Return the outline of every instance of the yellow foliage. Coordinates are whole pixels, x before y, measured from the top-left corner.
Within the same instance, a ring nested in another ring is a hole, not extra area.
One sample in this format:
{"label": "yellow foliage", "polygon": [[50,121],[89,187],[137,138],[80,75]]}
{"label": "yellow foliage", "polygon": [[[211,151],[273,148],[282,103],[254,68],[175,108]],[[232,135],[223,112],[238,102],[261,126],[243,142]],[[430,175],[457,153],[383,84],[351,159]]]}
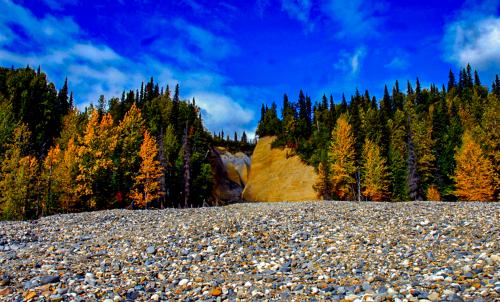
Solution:
{"label": "yellow foliage", "polygon": [[363,190],[362,194],[370,200],[375,201],[381,201],[387,199],[389,192],[389,188],[388,173],[386,165],[386,160],[382,157],[379,146],[371,140],[366,139],[364,144],[363,153],[363,157],[364,161],[363,166],[363,182],[362,180]]}
{"label": "yellow foliage", "polygon": [[50,148],[46,157],[43,163],[42,179],[43,181],[42,186],[44,189],[43,191],[44,197],[42,200],[42,215],[48,214],[56,208],[54,191],[57,190],[57,181],[54,176],[54,169],[57,165],[60,160],[61,150],[58,144],[54,147]]}
{"label": "yellow foliage", "polygon": [[78,149],[73,138],[71,138],[68,143],[66,149],[60,153],[60,158],[54,168],[54,180],[57,184],[56,188],[58,195],[61,209],[65,212],[72,211],[78,203],[79,197],[77,189],[76,178],[80,159],[78,155]]}
{"label": "yellow foliage", "polygon": [[33,156],[22,156],[29,143],[30,136],[32,135],[24,123],[14,129],[12,144],[9,145],[5,153],[5,157],[2,161],[0,177],[0,211],[4,218],[11,219],[21,219],[32,218],[39,214],[37,210],[37,206],[35,197],[38,187],[38,176],[39,168],[37,159]]}
{"label": "yellow foliage", "polygon": [[335,127],[332,133],[332,138],[328,155],[330,163],[330,181],[331,179],[333,193],[337,195],[340,199],[345,200],[354,197],[353,185],[356,183],[352,175],[356,172],[355,165],[355,154],[354,149],[355,141],[352,132],[352,128],[345,115],[341,115],[338,119]]}
{"label": "yellow foliage", "polygon": [[494,172],[492,163],[489,160],[484,154],[480,146],[474,140],[470,132],[466,131],[463,136],[462,147],[455,153],[456,164],[457,164],[455,173],[456,189],[455,193],[459,199],[470,201],[492,201],[494,198]]}
{"label": "yellow foliage", "polygon": [[118,139],[116,128],[113,125],[113,120],[111,114],[104,114],[99,122],[99,112],[95,109],[91,114],[77,153],[79,160],[78,174],[76,178],[77,185],[76,187],[77,195],[88,202],[88,207],[94,210],[97,206],[96,201],[96,197],[94,193],[94,184],[97,179],[113,168],[112,155],[116,147]]}

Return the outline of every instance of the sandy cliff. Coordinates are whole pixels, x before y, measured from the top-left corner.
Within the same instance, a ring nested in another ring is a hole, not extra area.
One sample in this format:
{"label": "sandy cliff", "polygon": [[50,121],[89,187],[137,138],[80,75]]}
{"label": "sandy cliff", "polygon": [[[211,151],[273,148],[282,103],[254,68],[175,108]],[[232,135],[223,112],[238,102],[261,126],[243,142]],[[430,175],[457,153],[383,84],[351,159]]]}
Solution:
{"label": "sandy cliff", "polygon": [[287,158],[287,152],[290,153],[290,150],[276,148],[272,149],[271,144],[275,137],[263,137],[258,141],[251,159],[252,162],[246,185],[242,195],[244,200],[251,201],[290,201],[313,200],[317,199],[313,186],[316,178],[316,174],[313,167],[308,166],[301,161],[298,156],[294,156]]}

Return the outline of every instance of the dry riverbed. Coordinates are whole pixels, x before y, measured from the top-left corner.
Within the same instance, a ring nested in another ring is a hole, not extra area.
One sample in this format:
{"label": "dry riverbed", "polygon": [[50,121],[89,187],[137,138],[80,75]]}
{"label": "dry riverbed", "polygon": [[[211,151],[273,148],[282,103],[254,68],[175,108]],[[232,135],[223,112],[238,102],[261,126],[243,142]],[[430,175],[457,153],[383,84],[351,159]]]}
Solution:
{"label": "dry riverbed", "polygon": [[0,222],[0,300],[11,301],[196,301],[326,301],[500,301],[500,203],[388,203],[312,202],[308,203],[277,203],[239,204],[223,207],[180,210],[176,209],[137,211],[117,210],[53,216],[30,222]]}

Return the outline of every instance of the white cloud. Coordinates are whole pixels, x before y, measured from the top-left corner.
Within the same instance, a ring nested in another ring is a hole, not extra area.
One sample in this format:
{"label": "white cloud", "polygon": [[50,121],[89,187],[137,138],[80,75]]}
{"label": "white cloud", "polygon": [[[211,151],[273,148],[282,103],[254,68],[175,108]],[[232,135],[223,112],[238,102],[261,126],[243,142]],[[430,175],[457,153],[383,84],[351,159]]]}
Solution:
{"label": "white cloud", "polygon": [[335,68],[344,72],[348,72],[352,76],[356,76],[361,68],[362,62],[366,55],[366,48],[363,46],[359,47],[351,53],[346,51],[339,51],[339,59],[335,65]]}
{"label": "white cloud", "polygon": [[455,64],[460,68],[469,63],[475,68],[480,69],[484,74],[491,76],[500,69],[500,16],[497,15],[500,8],[500,0],[485,0],[483,1],[471,0],[465,2],[461,10],[456,13],[455,17],[448,22],[445,26],[443,39],[444,59]]}
{"label": "white cloud", "polygon": [[237,131],[241,133],[244,130],[248,132],[252,130],[241,126],[235,128],[235,125],[247,125],[252,122],[254,115],[253,110],[244,107],[227,95],[223,94],[206,91],[192,91],[190,97],[195,97],[198,106],[202,109],[202,113],[204,117],[204,121],[207,127],[216,131],[223,129],[233,131]]}
{"label": "white cloud", "polygon": [[120,56],[113,51],[113,50],[108,47],[104,46],[97,47],[89,43],[87,44],[83,44],[79,43],[74,45],[71,49],[72,54],[81,58],[89,60],[93,62],[113,61],[120,59]]}
{"label": "white cloud", "polygon": [[[0,65],[11,66],[41,65],[52,81],[61,85],[67,75],[71,91],[75,91],[75,101],[81,109],[97,100],[101,94],[107,98],[120,96],[123,90],[136,89],[139,83],[154,75],[156,81],[162,85],[168,84],[172,87],[179,82],[181,86],[181,96],[195,97],[206,114],[205,120],[210,130],[217,131],[223,127],[228,131],[255,130],[249,128],[253,121],[253,111],[242,106],[228,81],[224,76],[201,64],[179,69],[163,62],[150,53],[132,59],[122,56],[107,45],[88,40],[80,27],[70,18],[59,18],[49,15],[38,18],[27,9],[8,0],[0,0],[0,11],[8,11],[10,14],[0,14]],[[238,49],[231,42],[204,29],[191,25],[184,21],[178,21],[177,26],[184,26],[183,31],[187,34],[183,43],[191,43],[202,51],[202,58],[210,57],[215,60],[234,54]],[[177,51],[186,53],[189,57],[196,57],[185,44],[180,43]],[[12,23],[24,32],[23,36],[11,30]],[[12,48],[12,45],[26,45],[26,50]]]}
{"label": "white cloud", "polygon": [[481,20],[459,20],[452,23],[447,26],[444,40],[447,48],[447,54],[446,58],[462,67],[469,63],[477,68],[500,67],[500,17],[488,17]]}

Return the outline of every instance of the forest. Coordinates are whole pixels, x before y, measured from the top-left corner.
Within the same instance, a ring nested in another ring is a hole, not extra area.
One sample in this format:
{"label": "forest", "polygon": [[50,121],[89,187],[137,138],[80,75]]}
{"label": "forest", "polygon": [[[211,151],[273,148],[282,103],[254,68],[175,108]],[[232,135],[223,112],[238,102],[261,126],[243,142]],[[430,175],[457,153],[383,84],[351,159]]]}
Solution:
{"label": "forest", "polygon": [[344,95],[339,104],[325,94],[320,101],[313,104],[310,97],[301,90],[297,102],[290,101],[286,93],[283,98],[280,118],[275,102],[270,107],[262,104],[260,121],[256,133],[260,136],[276,136],[273,147],[288,147],[306,163],[314,166],[319,175],[315,187],[319,197],[324,199],[389,201],[423,200],[450,201],[459,200],[482,201],[498,201],[500,190],[500,136],[499,126],[500,104],[500,81],[497,74],[490,88],[482,84],[477,72],[469,65],[459,71],[458,79],[450,69],[446,86],[439,87],[432,83],[429,88],[422,88],[418,77],[414,85],[408,81],[405,93],[396,80],[390,93],[386,85],[382,99],[378,100],[367,91],[362,94],[357,90],[348,103]]}
{"label": "forest", "polygon": [[224,146],[230,149],[252,150],[252,145],[244,132],[240,139],[237,134],[224,136],[223,132],[213,135],[204,128],[200,109],[194,100],[181,100],[178,84],[172,93],[168,85],[163,90],[152,78],[136,90],[124,91],[120,98],[112,98],[107,100],[101,95],[95,107],[91,105],[81,112],[75,106],[73,96],[66,81],[61,89],[57,90],[40,69],[28,68],[0,68],[0,193],[0,216],[4,219],[31,219],[53,214],[115,208],[172,207],[196,207],[213,204],[212,189],[214,182],[209,156],[211,146]]}
{"label": "forest", "polygon": [[[121,96],[106,100],[102,95],[96,103],[79,112],[67,82],[58,90],[42,71],[28,68],[0,68],[0,217],[4,219],[32,219],[51,214],[116,208],[173,207],[196,207],[215,204],[212,191],[215,180],[209,154],[214,146],[223,146],[230,150],[251,152],[254,146],[246,134],[210,133],[203,125],[201,110],[194,100],[181,100],[179,84],[171,92],[169,85],[161,87],[152,78],[136,90],[124,91]],[[277,136],[272,147],[289,149],[306,163],[314,166],[318,173],[315,189],[321,199],[392,201],[421,200],[469,200],[492,201],[499,199],[500,157],[499,119],[500,109],[500,81],[497,74],[490,89],[482,84],[477,73],[469,66],[459,71],[458,80],[450,70],[447,86],[422,88],[418,77],[414,87],[408,82],[405,94],[396,81],[390,94],[386,85],[383,96],[379,101],[367,91],[362,94],[357,90],[348,103],[345,97],[338,103],[325,95],[316,103],[301,90],[296,103],[284,95],[280,117],[276,104],[262,105],[261,116],[256,132],[258,136]]]}

